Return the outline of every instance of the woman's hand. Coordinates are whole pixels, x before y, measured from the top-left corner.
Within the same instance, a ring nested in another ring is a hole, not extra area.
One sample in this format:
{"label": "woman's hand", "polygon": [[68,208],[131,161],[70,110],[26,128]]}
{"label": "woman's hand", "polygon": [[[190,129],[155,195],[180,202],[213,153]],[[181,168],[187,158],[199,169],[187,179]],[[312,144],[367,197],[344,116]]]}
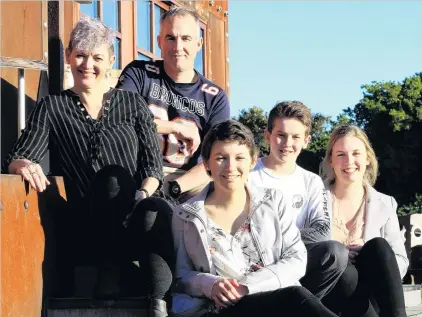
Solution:
{"label": "woman's hand", "polygon": [[356,258],[359,254],[360,249],[361,251],[362,246],[355,246],[351,245],[353,246],[347,246],[347,247],[349,251],[349,258],[353,265],[354,264],[356,263]]}
{"label": "woman's hand", "polygon": [[233,279],[224,278],[217,281],[213,286],[211,294],[212,299],[216,305],[217,309],[222,309],[235,304],[245,295],[246,295],[248,291],[247,287],[243,285],[239,285],[237,281]]}
{"label": "woman's hand", "polygon": [[28,181],[32,188],[39,192],[43,192],[50,183],[46,177],[40,165],[25,159],[18,159],[11,162],[9,166],[9,172],[13,174],[21,175],[26,181]]}

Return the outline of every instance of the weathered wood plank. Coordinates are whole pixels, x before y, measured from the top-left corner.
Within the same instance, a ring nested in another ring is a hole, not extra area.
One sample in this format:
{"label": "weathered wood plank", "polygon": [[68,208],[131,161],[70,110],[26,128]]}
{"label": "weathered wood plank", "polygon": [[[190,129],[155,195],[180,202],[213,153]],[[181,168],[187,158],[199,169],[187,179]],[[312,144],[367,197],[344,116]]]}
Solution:
{"label": "weathered wood plank", "polygon": [[[1,175],[0,180],[0,211],[0,289],[0,316],[5,317],[40,316],[42,301],[43,280],[42,275],[42,265],[44,257],[44,250],[45,244],[44,233],[41,223],[39,208],[40,201],[37,192],[29,188],[28,184],[22,181],[21,176],[11,175]],[[54,183],[58,185],[55,192],[65,198],[64,187],[62,178],[54,178]],[[55,191],[51,187],[50,192]]]}

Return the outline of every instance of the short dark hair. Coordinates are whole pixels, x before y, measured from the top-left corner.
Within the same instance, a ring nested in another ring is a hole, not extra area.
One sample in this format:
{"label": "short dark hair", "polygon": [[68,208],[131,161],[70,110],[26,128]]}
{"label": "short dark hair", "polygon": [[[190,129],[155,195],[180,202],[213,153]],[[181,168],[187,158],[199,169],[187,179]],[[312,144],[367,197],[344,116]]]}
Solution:
{"label": "short dark hair", "polygon": [[280,118],[291,118],[299,120],[306,128],[306,136],[310,133],[312,121],[312,115],[308,107],[303,104],[302,102],[298,101],[284,101],[276,104],[270,112],[269,114],[267,128],[267,130],[271,133],[274,126],[275,119]]}
{"label": "short dark hair", "polygon": [[210,129],[205,136],[202,142],[201,152],[202,160],[205,161],[209,161],[213,145],[216,141],[231,142],[236,142],[239,144],[247,146],[250,152],[252,158],[256,157],[258,152],[256,146],[254,142],[254,138],[253,134],[250,129],[241,123],[235,120],[226,120],[228,121],[223,121],[217,124]]}
{"label": "short dark hair", "polygon": [[197,32],[198,40],[201,36],[200,29],[200,17],[196,11],[192,9],[186,7],[182,7],[174,6],[163,14],[160,19],[160,23],[161,25],[164,21],[174,17],[181,17],[190,16],[194,19],[197,26]]}

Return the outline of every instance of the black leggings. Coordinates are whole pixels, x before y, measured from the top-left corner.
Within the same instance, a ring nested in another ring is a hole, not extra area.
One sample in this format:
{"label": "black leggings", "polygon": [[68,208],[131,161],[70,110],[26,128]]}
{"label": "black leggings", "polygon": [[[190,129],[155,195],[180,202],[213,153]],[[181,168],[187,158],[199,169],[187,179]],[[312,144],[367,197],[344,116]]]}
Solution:
{"label": "black leggings", "polygon": [[357,257],[355,265],[350,262],[333,290],[322,300],[325,305],[336,312],[341,312],[341,316],[352,317],[371,317],[375,316],[386,317],[406,317],[404,297],[400,274],[395,255],[387,241],[382,238],[375,238],[365,243]]}
{"label": "black leggings", "polygon": [[333,317],[337,316],[322,304],[321,301],[305,288],[300,286],[293,286],[273,291],[263,292],[245,296],[238,303],[231,307],[224,309],[218,314],[208,314],[208,317],[242,317],[246,316],[285,317]]}
{"label": "black leggings", "polygon": [[75,262],[88,262],[100,266],[104,263],[125,267],[133,261],[139,261],[140,268],[137,272],[138,277],[143,281],[139,284],[140,292],[153,298],[162,299],[169,290],[172,282],[172,275],[174,263],[173,242],[170,219],[172,210],[165,200],[157,197],[146,198],[134,207],[136,188],[133,178],[127,170],[117,165],[109,165],[97,172],[91,182],[91,187],[82,204],[78,210],[72,209],[67,218],[71,222],[67,225],[78,231],[72,234],[73,239],[71,243],[78,254],[74,257],[80,259]]}

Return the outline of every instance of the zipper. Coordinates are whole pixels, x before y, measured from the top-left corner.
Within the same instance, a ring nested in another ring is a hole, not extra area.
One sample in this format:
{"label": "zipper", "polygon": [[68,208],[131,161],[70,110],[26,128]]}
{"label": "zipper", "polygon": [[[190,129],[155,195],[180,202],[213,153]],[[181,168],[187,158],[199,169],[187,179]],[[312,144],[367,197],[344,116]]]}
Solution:
{"label": "zipper", "polygon": [[199,219],[203,225],[205,229],[207,227],[205,222],[201,217],[197,215],[197,213],[192,212],[186,209],[182,208],[184,211],[193,216]]}
{"label": "zipper", "polygon": [[[206,255],[206,259],[208,264],[209,271],[211,271],[212,266],[211,265],[209,255],[209,251],[206,250],[205,243],[207,247],[209,247],[208,242],[206,240],[204,244],[203,238],[200,232],[199,233],[199,228],[195,225],[196,230],[197,228],[197,233],[203,243],[205,255]],[[202,224],[204,228],[203,230],[207,230],[207,227],[205,222],[201,217],[197,215],[197,213],[192,212],[183,208],[183,210],[194,217],[196,217]]]}

